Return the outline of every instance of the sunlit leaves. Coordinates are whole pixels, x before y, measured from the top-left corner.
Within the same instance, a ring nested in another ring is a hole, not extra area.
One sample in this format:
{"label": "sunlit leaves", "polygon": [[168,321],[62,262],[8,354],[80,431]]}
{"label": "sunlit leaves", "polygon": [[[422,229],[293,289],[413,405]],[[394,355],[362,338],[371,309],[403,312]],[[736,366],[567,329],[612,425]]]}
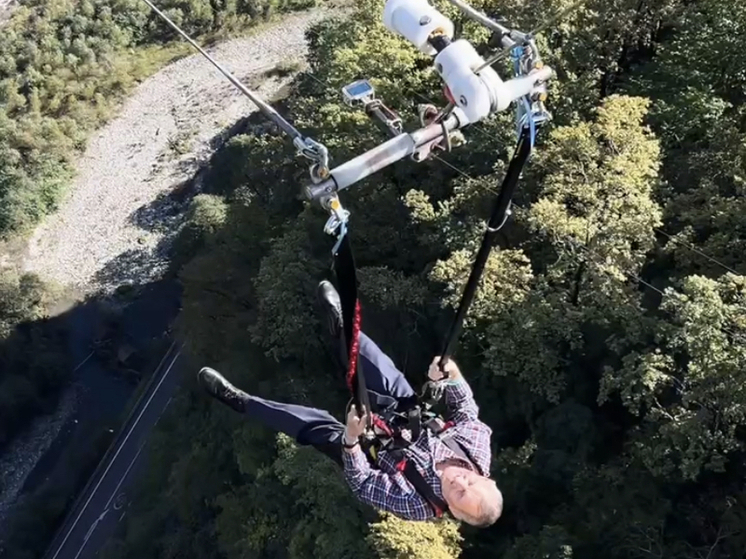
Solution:
{"label": "sunlit leaves", "polygon": [[451,521],[445,520],[426,524],[402,520],[387,513],[380,522],[372,524],[371,533],[368,540],[377,553],[378,559],[457,559],[460,555],[460,545],[462,538],[458,531],[458,525]]}
{"label": "sunlit leaves", "polygon": [[[494,474],[506,497],[505,515],[496,529],[458,534],[450,524],[417,524],[365,516],[329,459],[281,439],[278,446],[263,439],[260,425],[242,426],[232,438],[238,473],[220,499],[218,527],[222,551],[230,558],[437,557],[584,558],[588,557],[697,559],[736,548],[742,508],[735,496],[742,479],[744,405],[744,306],[742,277],[694,278],[686,270],[704,257],[686,248],[660,250],[663,204],[681,242],[700,247],[703,238],[734,267],[742,266],[743,164],[742,112],[731,100],[739,94],[738,63],[730,76],[713,57],[724,47],[706,42],[688,25],[697,20],[708,33],[720,21],[728,31],[736,29],[744,11],[719,0],[703,2],[710,22],[676,0],[587,2],[545,31],[539,40],[558,76],[551,89],[555,123],[542,131],[511,215],[490,257],[455,353],[493,431]],[[231,143],[216,161],[213,176],[226,202],[195,209],[193,226],[208,242],[182,273],[186,291],[183,317],[198,356],[233,363],[229,371],[252,391],[337,409],[345,392],[324,353],[313,296],[319,278],[331,276],[329,251],[334,239],[321,233],[325,214],[290,198],[299,186],[278,169],[292,164],[275,139],[244,137]],[[466,131],[471,144],[446,156],[456,170],[436,161],[420,164],[402,162],[343,193],[343,204],[352,210],[349,234],[356,252],[365,327],[384,332],[378,339],[404,368],[428,362],[462,293],[500,180],[514,139],[510,111]],[[300,77],[288,103],[295,120],[326,142],[340,162],[384,139],[366,116],[339,103],[339,86],[364,76],[373,80],[384,99],[408,121],[419,94],[436,98],[439,84],[429,69],[430,61],[382,28],[380,0],[364,0],[351,20],[319,24],[309,35],[312,77]],[[571,1],[512,2],[479,2],[479,7],[527,30]],[[646,86],[637,70],[660,54],[659,89]],[[734,53],[739,37],[722,38]],[[709,260],[708,276],[723,275]]]}
{"label": "sunlit leaves", "polygon": [[611,391],[620,392],[623,402],[636,414],[645,413],[645,420],[634,443],[635,451],[652,471],[661,476],[679,475],[687,479],[696,479],[704,469],[723,471],[729,453],[742,447],[738,431],[746,420],[746,353],[743,342],[746,331],[746,303],[743,277],[728,275],[718,282],[697,276],[684,279],[681,290],[668,290],[661,308],[670,318],[660,326],[658,344],[643,354],[631,354],[625,358],[623,367],[618,371],[609,368],[605,373],[600,397],[603,401]]}
{"label": "sunlit leaves", "polygon": [[[495,316],[503,309],[521,302],[527,294],[532,276],[527,259],[521,251],[503,250],[493,252],[488,259],[476,296],[469,312],[472,319],[488,319]],[[437,262],[431,273],[431,279],[448,285],[449,294],[444,298],[444,304],[456,306],[470,273],[474,255],[462,250],[453,253],[448,260]]]}

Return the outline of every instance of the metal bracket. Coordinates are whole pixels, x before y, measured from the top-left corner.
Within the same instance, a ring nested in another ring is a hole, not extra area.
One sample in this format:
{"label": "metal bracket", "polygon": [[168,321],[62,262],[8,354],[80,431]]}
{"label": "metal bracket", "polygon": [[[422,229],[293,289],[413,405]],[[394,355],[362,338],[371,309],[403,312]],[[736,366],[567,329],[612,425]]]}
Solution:
{"label": "metal bracket", "polygon": [[314,162],[309,169],[312,182],[318,183],[329,177],[329,160],[328,149],[322,144],[308,137],[298,137],[293,140],[299,154]]}
{"label": "metal bracket", "polygon": [[323,205],[329,210],[330,215],[324,227],[324,233],[331,235],[337,234],[337,240],[331,252],[336,255],[342,240],[347,233],[347,224],[350,216],[350,212],[344,208],[339,200],[338,196],[334,195],[324,200]]}
{"label": "metal bracket", "polygon": [[[546,109],[544,103],[547,97],[546,83],[538,83],[530,93],[517,101],[516,118],[516,133],[520,136],[522,129],[526,128],[530,129],[530,141],[533,148],[537,128],[551,119],[551,115]],[[511,55],[514,65],[514,71],[516,75],[528,75],[541,69],[544,65],[540,57],[535,41],[531,35],[526,35],[523,43],[512,48]]]}
{"label": "metal bracket", "polygon": [[389,108],[379,99],[373,99],[364,104],[364,109],[369,116],[376,117],[387,129],[392,136],[395,136],[403,132],[403,124],[401,118],[394,111]]}
{"label": "metal bracket", "polygon": [[395,136],[403,133],[403,124],[401,118],[392,110],[385,105],[382,100],[375,98],[375,90],[372,84],[366,79],[361,79],[347,85],[342,88],[343,97],[345,104],[354,108],[362,106],[368,116],[377,118],[386,128],[390,135]]}
{"label": "metal bracket", "polygon": [[[443,151],[450,152],[453,147],[458,147],[467,143],[466,139],[460,130],[450,131],[443,125],[443,133],[442,137],[425,144],[414,150],[410,158],[416,162],[421,162],[431,157],[435,151]],[[445,119],[450,113],[453,106],[451,105],[441,110],[431,104],[419,104],[417,108],[420,121],[423,127],[438,123],[443,124]]]}

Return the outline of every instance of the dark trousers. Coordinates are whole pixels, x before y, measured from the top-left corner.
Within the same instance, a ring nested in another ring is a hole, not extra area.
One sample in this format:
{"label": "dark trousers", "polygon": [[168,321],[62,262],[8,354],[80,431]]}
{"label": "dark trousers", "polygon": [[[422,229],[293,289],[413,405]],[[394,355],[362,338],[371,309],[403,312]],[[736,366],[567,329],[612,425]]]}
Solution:
{"label": "dark trousers", "polygon": [[[342,460],[341,453],[341,440],[345,425],[324,410],[298,405],[273,401],[250,395],[246,403],[246,414],[262,422],[271,429],[282,432],[294,438],[300,445],[312,445],[341,465]],[[416,395],[412,387],[387,355],[369,338],[361,331],[359,354],[360,366],[365,379],[373,412],[393,408],[402,408],[414,402]]]}

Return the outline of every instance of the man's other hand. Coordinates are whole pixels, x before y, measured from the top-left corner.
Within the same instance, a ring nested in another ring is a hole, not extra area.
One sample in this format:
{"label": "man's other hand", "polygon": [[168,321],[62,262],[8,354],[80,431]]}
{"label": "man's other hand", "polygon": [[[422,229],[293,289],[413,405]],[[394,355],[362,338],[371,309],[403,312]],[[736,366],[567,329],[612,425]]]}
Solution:
{"label": "man's other hand", "polygon": [[460,378],[461,374],[460,370],[456,364],[452,359],[448,358],[442,368],[438,365],[442,356],[436,356],[429,367],[428,376],[432,381],[438,381],[448,379],[452,380]]}
{"label": "man's other hand", "polygon": [[352,444],[360,438],[364,432],[366,427],[367,413],[363,409],[363,415],[358,418],[357,408],[353,405],[351,407],[347,417],[344,438],[344,442],[347,444]]}

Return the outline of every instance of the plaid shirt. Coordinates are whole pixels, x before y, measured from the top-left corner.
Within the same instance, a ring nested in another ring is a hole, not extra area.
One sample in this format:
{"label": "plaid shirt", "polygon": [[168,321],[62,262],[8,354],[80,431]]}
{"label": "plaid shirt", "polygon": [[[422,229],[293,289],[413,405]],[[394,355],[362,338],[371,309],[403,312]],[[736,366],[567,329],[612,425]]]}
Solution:
{"label": "plaid shirt", "polygon": [[[358,448],[353,452],[343,452],[345,479],[358,499],[380,510],[392,513],[406,520],[426,521],[435,518],[435,513],[425,499],[419,495],[402,473],[396,470],[396,461],[385,451],[380,452],[376,468],[371,467],[365,454]],[[447,384],[445,388],[445,399],[448,410],[447,418],[455,423],[448,432],[472,457],[479,472],[484,475],[489,475],[491,458],[490,442],[492,430],[478,419],[478,408],[471,389],[465,380],[460,379]],[[428,429],[422,429],[419,439],[405,450],[406,456],[415,466],[437,495],[443,499],[440,478],[436,475],[435,465],[449,459],[461,459]]]}

